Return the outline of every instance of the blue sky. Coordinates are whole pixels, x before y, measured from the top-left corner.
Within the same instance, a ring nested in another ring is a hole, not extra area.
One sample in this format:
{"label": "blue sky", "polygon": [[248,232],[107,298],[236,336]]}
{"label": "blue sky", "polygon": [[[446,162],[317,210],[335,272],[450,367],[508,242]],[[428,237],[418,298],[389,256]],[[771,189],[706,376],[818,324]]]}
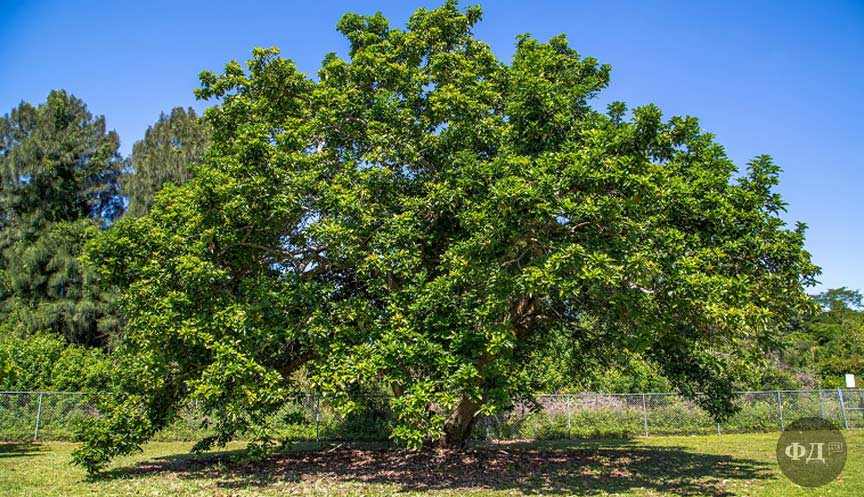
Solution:
{"label": "blue sky", "polygon": [[[484,18],[475,33],[489,43],[500,58],[510,60],[516,35],[527,32],[542,40],[564,32],[576,50],[613,65],[612,84],[597,104],[620,99],[632,106],[654,102],[669,116],[683,113],[699,117],[704,128],[714,133],[740,167],[756,154],[769,153],[784,169],[779,190],[790,204],[786,219],[809,224],[807,247],[823,270],[823,287],[845,286],[864,290],[864,225],[861,201],[864,196],[864,139],[861,124],[864,113],[864,1],[707,2],[679,1],[536,1],[485,1]],[[4,68],[0,83],[0,113],[5,114],[22,100],[41,103],[52,88],[65,88],[85,100],[93,113],[106,115],[109,126],[120,132],[124,154],[164,109],[190,105],[201,108],[192,95],[201,69],[219,70],[229,59],[245,60],[254,46],[278,46],[306,72],[314,74],[326,52],[345,53],[347,44],[334,27],[343,12],[372,13],[379,10],[400,27],[417,6],[435,7],[439,2],[291,2],[287,1],[219,2],[17,1],[0,0],[0,57]]]}

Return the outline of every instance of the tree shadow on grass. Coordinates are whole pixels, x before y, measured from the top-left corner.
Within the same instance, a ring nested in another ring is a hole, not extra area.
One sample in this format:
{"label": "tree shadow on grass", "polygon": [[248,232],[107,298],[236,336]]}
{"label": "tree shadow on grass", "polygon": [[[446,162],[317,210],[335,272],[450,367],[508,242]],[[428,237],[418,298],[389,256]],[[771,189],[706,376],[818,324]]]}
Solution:
{"label": "tree shadow on grass", "polygon": [[511,443],[479,446],[461,451],[445,450],[425,450],[421,451],[366,449],[338,446],[328,450],[297,450],[276,454],[260,462],[245,464],[232,463],[229,452],[199,457],[175,456],[156,459],[105,473],[104,478],[124,478],[170,473],[180,478],[212,479],[219,487],[235,489],[266,486],[293,482],[299,484],[323,480],[334,483],[377,484],[391,485],[402,491],[487,489],[492,490],[518,490],[526,494],[566,494],[587,495],[643,489],[670,495],[730,497],[736,495],[727,487],[737,482],[772,478],[768,463],[692,452],[682,447],[649,447],[626,441],[566,443]]}
{"label": "tree shadow on grass", "polygon": [[44,448],[37,444],[29,442],[0,442],[0,458],[6,458],[23,457],[36,455],[44,450]]}

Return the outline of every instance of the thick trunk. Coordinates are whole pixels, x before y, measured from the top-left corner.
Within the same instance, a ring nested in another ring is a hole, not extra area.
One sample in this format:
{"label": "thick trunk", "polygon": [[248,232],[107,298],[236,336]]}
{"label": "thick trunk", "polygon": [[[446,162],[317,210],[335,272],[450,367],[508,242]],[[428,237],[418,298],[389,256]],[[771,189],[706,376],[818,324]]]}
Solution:
{"label": "thick trunk", "polygon": [[[438,441],[437,446],[447,448],[460,448],[464,447],[477,420],[476,415],[482,404],[467,397],[462,397],[458,405],[444,423],[444,433]],[[510,311],[509,321],[513,323],[515,336],[517,343],[523,340],[534,329],[537,298],[523,298],[518,301]],[[486,367],[493,358],[487,353],[483,353],[478,360],[477,369],[481,384]]]}
{"label": "thick trunk", "polygon": [[463,397],[455,409],[445,422],[444,429],[444,433],[438,441],[438,446],[445,448],[461,448],[465,446],[472,429],[476,421],[476,414],[480,407],[478,403],[467,397]]}

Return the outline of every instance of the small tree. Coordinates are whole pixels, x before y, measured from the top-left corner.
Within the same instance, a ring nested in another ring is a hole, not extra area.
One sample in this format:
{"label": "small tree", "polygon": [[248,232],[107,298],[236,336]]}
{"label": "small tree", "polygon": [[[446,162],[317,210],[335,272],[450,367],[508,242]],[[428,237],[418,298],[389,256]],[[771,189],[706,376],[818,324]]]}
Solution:
{"label": "small tree", "polygon": [[608,84],[610,67],[576,53],[561,35],[545,43],[521,35],[512,63],[503,64],[470,31],[482,16],[478,7],[462,11],[450,1],[439,9],[416,11],[405,30],[391,28],[383,16],[344,15],[338,27],[350,42],[349,60],[328,54],[314,82],[274,50],[257,49],[246,70],[232,61],[221,75],[203,72],[198,96],[222,101],[206,112],[214,140],[196,177],[186,186],[162,191],[149,216],[122,222],[91,246],[90,257],[124,291],[123,310],[129,323],[119,361],[125,373],[109,415],[88,426],[76,459],[93,470],[113,455],[132,450],[168,420],[181,399],[197,398],[216,421],[216,442],[224,442],[280,405],[293,387],[292,374],[302,364],[318,387],[352,404],[346,393],[355,385],[387,385],[398,420],[392,437],[415,446],[424,443],[461,446],[479,414],[501,410],[530,391],[525,368],[553,336],[566,338],[592,360],[616,350],[651,358],[684,394],[707,393],[698,400],[719,419],[731,412],[735,373],[748,348],[770,348],[778,330],[812,306],[802,289],[818,272],[803,249],[804,226],[789,230],[778,216],[784,205],[774,190],[779,170],[765,155],[754,159],[740,177],[721,147],[688,116],[665,120],[651,104],[628,113],[622,103],[611,104],[606,114],[593,110],[588,101]]}

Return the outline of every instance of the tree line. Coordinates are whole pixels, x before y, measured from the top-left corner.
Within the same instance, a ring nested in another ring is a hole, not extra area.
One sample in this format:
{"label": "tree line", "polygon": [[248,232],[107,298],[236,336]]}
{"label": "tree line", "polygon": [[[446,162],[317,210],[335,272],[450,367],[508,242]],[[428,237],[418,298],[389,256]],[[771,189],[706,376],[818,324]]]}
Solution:
{"label": "tree line", "polygon": [[818,384],[834,386],[843,372],[863,372],[861,295],[844,288],[812,298],[806,292],[820,272],[804,249],[805,226],[788,226],[779,216],[786,206],[776,191],[780,170],[767,155],[756,157],[740,171],[693,116],[664,118],[657,106],[593,108],[592,99],[608,85],[611,67],[576,52],[561,35],[546,42],[520,35],[512,61],[504,63],[472,33],[482,11],[448,2],[438,9],[416,11],[405,29],[392,28],[384,16],[347,14],[337,24],[351,46],[346,59],[329,53],[314,80],[273,49],[255,49],[245,67],[232,60],[220,74],[204,70],[196,96],[211,103],[202,117],[181,108],[160,117],[125,159],[118,152],[119,138],[77,98],[57,90],[38,106],[23,103],[0,121],[2,307],[0,381],[7,388],[82,388],[111,394],[99,396],[101,416],[83,424],[75,460],[95,472],[113,457],[133,451],[173,419],[184,402],[194,399],[208,415],[214,435],[196,445],[201,451],[243,435],[266,449],[273,441],[266,422],[296,391],[312,388],[333,398],[345,412],[362,408],[359,392],[389,393],[396,418],[390,436],[407,445],[463,445],[477,418],[549,390],[674,390],[695,398],[718,420],[735,412],[734,389]]}

